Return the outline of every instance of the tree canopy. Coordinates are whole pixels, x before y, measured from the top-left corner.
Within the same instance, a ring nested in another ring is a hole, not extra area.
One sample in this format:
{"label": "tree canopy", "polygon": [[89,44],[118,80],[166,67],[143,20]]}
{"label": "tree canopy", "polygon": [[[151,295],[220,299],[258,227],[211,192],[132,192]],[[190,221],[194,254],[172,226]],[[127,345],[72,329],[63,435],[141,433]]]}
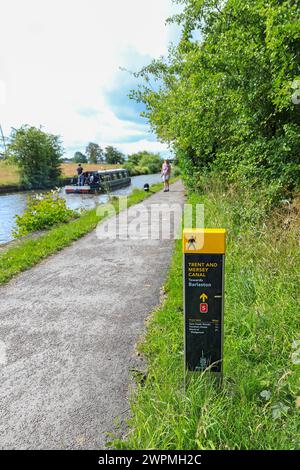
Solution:
{"label": "tree canopy", "polygon": [[87,147],[86,149],[86,153],[87,157],[89,163],[94,164],[96,164],[102,162],[104,159],[104,153],[102,148],[96,143],[90,142]]}
{"label": "tree canopy", "polygon": [[82,152],[78,151],[74,153],[73,161],[76,163],[88,163],[87,157]]}
{"label": "tree canopy", "polygon": [[160,154],[156,154],[151,152],[146,151],[142,151],[130,155],[128,156],[128,160],[127,167],[145,167],[149,169],[149,173],[158,173],[161,169],[162,164],[162,160]]}
{"label": "tree canopy", "polygon": [[21,183],[27,187],[38,188],[51,187],[58,182],[61,174],[61,158],[64,152],[62,146],[61,141],[59,136],[53,135],[45,132],[38,128],[25,125],[18,129],[13,129],[10,138],[10,142],[8,148],[8,154],[11,160],[17,163],[20,169],[21,179]]}
{"label": "tree canopy", "polygon": [[146,104],[145,115],[149,120],[153,129],[161,140],[170,144],[179,160],[188,183],[194,186],[205,171],[215,169],[231,180],[251,179],[255,181],[275,181],[284,186],[293,187],[299,179],[300,109],[296,103],[299,96],[300,62],[300,0],[253,0],[249,2],[242,0],[175,0],[183,6],[183,12],[168,20],[181,26],[181,38],[177,46],[170,47],[168,57],[153,62],[141,70],[138,76],[144,78],[144,84],[132,93],[133,98]]}
{"label": "tree canopy", "polygon": [[124,156],[119,150],[112,146],[107,146],[105,149],[105,159],[106,163],[111,164],[122,164],[124,161]]}

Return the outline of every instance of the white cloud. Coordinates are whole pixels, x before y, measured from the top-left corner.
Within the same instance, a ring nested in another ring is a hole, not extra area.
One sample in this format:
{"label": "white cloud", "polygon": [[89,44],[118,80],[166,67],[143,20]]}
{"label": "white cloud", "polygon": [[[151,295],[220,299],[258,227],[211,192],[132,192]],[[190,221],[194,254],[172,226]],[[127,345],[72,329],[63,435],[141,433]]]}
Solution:
{"label": "white cloud", "polygon": [[139,152],[141,150],[143,150],[155,152],[169,152],[168,146],[159,142],[152,142],[145,139],[143,139],[136,142],[119,144],[119,147],[123,153],[128,154]]}
{"label": "white cloud", "polygon": [[[6,90],[6,101],[0,105],[0,122],[7,134],[11,126],[17,127],[25,123],[38,126],[42,124],[47,130],[61,135],[66,146],[71,147],[92,141],[111,143],[122,140],[134,135],[138,137],[144,135],[147,128],[143,123],[136,124],[118,119],[105,101],[105,91],[114,81],[120,65],[126,66],[126,52],[130,48],[138,54],[156,57],[166,53],[170,31],[165,26],[165,20],[173,10],[171,0],[72,0],[28,0],[24,2],[17,0],[1,0],[1,18],[0,41],[2,45],[0,52],[0,80]],[[100,111],[92,116],[85,116],[78,111],[82,108],[92,108]],[[159,148],[161,144],[141,140],[141,144],[153,148]]]}

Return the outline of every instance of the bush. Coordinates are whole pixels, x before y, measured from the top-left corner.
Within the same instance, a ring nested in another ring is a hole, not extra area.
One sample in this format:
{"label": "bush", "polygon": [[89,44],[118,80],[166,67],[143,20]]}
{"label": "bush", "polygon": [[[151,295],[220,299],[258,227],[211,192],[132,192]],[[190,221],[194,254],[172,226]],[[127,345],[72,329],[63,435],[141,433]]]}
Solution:
{"label": "bush", "polygon": [[276,180],[280,185],[288,190],[293,190],[300,178],[300,158],[299,154],[300,136],[300,126],[292,125],[284,125],[284,134],[271,139],[261,138],[257,138],[251,142],[244,143],[237,146],[230,151],[220,152],[211,166],[212,169],[218,171],[220,175],[223,174],[228,181],[246,185],[255,183],[260,184],[271,184]]}
{"label": "bush", "polygon": [[135,176],[144,175],[152,173],[148,167],[146,166],[135,166],[131,163],[127,163],[123,166],[129,171],[130,176]]}
{"label": "bush", "polygon": [[159,154],[153,154],[145,152],[139,162],[139,166],[148,168],[150,173],[154,174],[155,173],[159,173],[161,170],[162,164],[162,160]]}
{"label": "bush", "polygon": [[150,169],[146,166],[140,166],[136,167],[136,169],[138,173],[138,174],[142,175],[146,175],[151,173]]}
{"label": "bush", "polygon": [[124,165],[129,171],[131,176],[135,176],[145,174],[159,173],[161,169],[162,164],[162,160],[159,154],[156,154],[145,151],[139,152],[128,156],[128,160]]}
{"label": "bush", "polygon": [[137,174],[136,169],[132,163],[130,163],[126,162],[123,166],[125,168],[129,171],[129,175],[132,176],[137,176]]}
{"label": "bush", "polygon": [[181,171],[179,167],[174,167],[172,172],[174,177],[180,176],[181,175]]}
{"label": "bush", "polygon": [[65,200],[60,197],[57,191],[50,191],[52,192],[37,195],[33,197],[29,197],[27,208],[21,216],[17,215],[16,218],[16,228],[13,233],[15,238],[21,237],[33,232],[46,229],[60,223],[66,222],[73,218],[78,216],[78,213],[67,208]]}

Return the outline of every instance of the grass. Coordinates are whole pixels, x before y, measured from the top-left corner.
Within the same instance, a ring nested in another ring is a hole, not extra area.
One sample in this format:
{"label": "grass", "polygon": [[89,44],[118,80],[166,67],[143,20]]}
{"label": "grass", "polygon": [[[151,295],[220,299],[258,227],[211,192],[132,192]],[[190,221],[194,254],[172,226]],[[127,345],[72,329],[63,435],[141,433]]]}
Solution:
{"label": "grass", "polygon": [[191,382],[185,393],[183,386],[183,317],[181,240],[176,243],[173,258],[165,288],[166,296],[164,302],[153,314],[148,324],[146,336],[138,348],[148,363],[147,378],[131,393],[131,416],[128,435],[122,440],[116,440],[112,446],[121,449],[219,449],[299,449],[299,370],[300,350],[299,319],[299,272],[300,260],[299,237],[299,221],[283,231],[281,221],[277,217],[267,218],[265,214],[264,201],[254,194],[237,195],[233,192],[225,193],[216,189],[202,196],[192,194],[189,199],[192,204],[205,203],[205,226],[210,227],[223,227],[228,229],[228,246],[226,258],[226,295],[225,318],[224,378],[223,386],[218,386],[206,372]]}
{"label": "grass", "polygon": [[[18,169],[16,165],[8,164],[0,160],[0,185],[16,185],[20,184],[20,177]],[[64,163],[61,165],[62,169],[62,177],[72,177],[76,176],[76,169],[78,165],[74,163]],[[82,164],[85,171],[92,171],[106,169],[117,168],[121,166],[115,165],[108,165]]]}
{"label": "grass", "polygon": [[19,174],[17,166],[13,165],[9,165],[5,163],[0,161],[0,186],[3,185],[18,185],[20,180]]}
{"label": "grass", "polygon": [[[73,242],[94,229],[97,225],[104,217],[97,215],[97,209],[86,211],[77,219],[65,224],[58,225],[39,237],[34,239],[26,239],[19,242],[17,244],[0,253],[0,285],[6,283],[15,275],[33,266],[42,260],[69,245]],[[127,199],[129,207],[142,201],[153,193],[158,191],[162,188],[162,184],[151,185],[151,190],[148,194],[142,190],[134,189],[132,193]],[[118,198],[111,198],[117,214],[119,209],[118,202]]]}
{"label": "grass", "polygon": [[[104,170],[116,168],[120,168],[121,166],[122,165],[117,165],[97,164],[82,164],[84,171],[89,171]],[[77,174],[76,170],[78,166],[78,164],[69,163],[65,163],[61,165],[62,169],[62,176],[65,177],[73,177]]]}

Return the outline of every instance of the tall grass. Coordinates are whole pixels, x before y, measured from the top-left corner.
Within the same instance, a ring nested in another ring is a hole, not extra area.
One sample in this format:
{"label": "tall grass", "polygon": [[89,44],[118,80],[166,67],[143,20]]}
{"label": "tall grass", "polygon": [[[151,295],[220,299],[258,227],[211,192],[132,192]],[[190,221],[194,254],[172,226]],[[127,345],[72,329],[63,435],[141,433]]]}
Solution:
{"label": "tall grass", "polygon": [[5,162],[4,161],[0,161],[0,186],[5,185],[18,185],[20,181],[20,177],[18,167],[15,165],[9,165]]}
{"label": "tall grass", "polygon": [[226,297],[225,318],[224,383],[219,386],[206,372],[193,380],[185,392],[183,385],[183,341],[182,264],[181,241],[176,243],[173,260],[165,287],[166,297],[161,307],[154,312],[148,326],[147,335],[138,348],[146,356],[148,367],[146,381],[133,391],[131,401],[132,416],[129,422],[129,431],[126,437],[113,443],[115,447],[125,449],[299,449],[299,396],[300,327],[299,316],[299,274],[300,270],[299,223],[284,231],[274,218],[266,217],[267,207],[264,194],[248,193],[243,194],[214,188],[204,196],[192,195],[189,201],[194,204],[205,203],[205,227],[225,227],[228,231],[228,246],[226,258]]}
{"label": "tall grass", "polygon": [[[3,161],[0,161],[0,185],[20,185],[20,176],[18,167],[14,164],[9,164]],[[76,169],[79,164],[73,163],[64,163],[61,165],[62,173],[62,177],[75,177],[77,174]],[[94,164],[93,164],[82,164],[85,171],[91,171],[112,169],[121,167],[121,165]]]}

